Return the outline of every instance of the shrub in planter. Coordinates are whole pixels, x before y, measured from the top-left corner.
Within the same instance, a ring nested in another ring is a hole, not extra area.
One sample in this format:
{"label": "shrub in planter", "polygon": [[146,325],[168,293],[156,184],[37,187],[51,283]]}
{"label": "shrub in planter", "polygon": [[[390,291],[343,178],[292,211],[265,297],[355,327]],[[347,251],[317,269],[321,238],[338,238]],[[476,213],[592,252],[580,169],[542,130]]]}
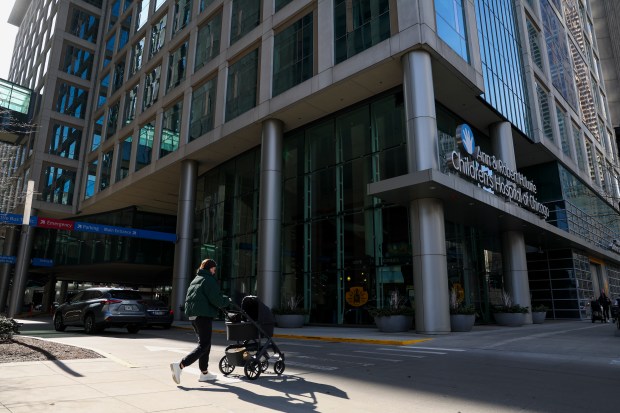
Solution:
{"label": "shrub in planter", "polygon": [[20,324],[13,319],[7,318],[3,316],[0,316],[0,341],[6,341],[12,338],[13,334],[19,334],[19,330]]}
{"label": "shrub in planter", "polygon": [[549,309],[545,306],[543,305],[539,305],[537,306],[532,308],[532,322],[535,324],[542,324],[544,321],[546,317],[546,313]]}
{"label": "shrub in planter", "polygon": [[278,327],[291,328],[298,328],[303,326],[305,320],[305,316],[309,313],[306,309],[300,306],[302,299],[301,297],[294,297],[292,296],[285,300],[283,305],[280,307],[272,309],[272,313],[274,314],[275,320]]}
{"label": "shrub in planter", "polygon": [[415,311],[409,304],[406,298],[402,298],[396,290],[391,293],[388,306],[381,308],[372,307],[367,309],[369,313],[374,319],[376,324],[380,331],[385,332],[400,332],[407,331],[411,328]]}
{"label": "shrub in planter", "polygon": [[464,303],[464,297],[460,292],[458,286],[452,286],[450,293],[450,314],[451,330],[454,332],[466,332],[471,330],[475,322],[476,310],[473,305],[468,305]]}

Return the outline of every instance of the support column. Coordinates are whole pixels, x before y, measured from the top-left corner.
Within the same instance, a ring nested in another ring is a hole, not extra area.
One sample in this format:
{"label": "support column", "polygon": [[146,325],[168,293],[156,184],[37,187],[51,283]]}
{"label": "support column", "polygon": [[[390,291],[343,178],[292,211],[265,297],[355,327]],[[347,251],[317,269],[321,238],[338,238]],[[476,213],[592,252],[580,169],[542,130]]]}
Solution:
{"label": "support column", "polygon": [[29,266],[30,266],[31,252],[34,236],[34,228],[28,225],[22,225],[22,228],[16,260],[15,270],[9,303],[9,308],[8,317],[13,318],[17,314],[21,313],[22,310],[24,294],[27,283]]}
{"label": "support column", "polygon": [[182,311],[185,301],[186,290],[192,277],[191,274],[194,267],[198,264],[193,262],[192,247],[195,205],[196,199],[196,187],[198,163],[192,160],[187,160],[182,162],[181,167],[181,176],[179,186],[178,212],[177,215],[177,241],[175,247],[173,278],[172,288],[171,307],[174,312],[174,320],[180,320],[184,318],[184,312]]}
{"label": "support column", "polygon": [[283,126],[282,122],[276,119],[268,119],[263,125],[261,152],[258,235],[258,279],[257,294],[264,303],[271,308],[278,307],[280,303],[281,249],[281,208],[282,186],[282,152]]}
{"label": "support column", "polygon": [[[416,331],[425,334],[442,334],[450,332],[449,297],[443,204],[441,200],[430,198],[411,200],[409,207],[413,253],[413,268],[415,293]],[[407,159],[410,172],[432,169],[439,169],[438,140],[432,72],[431,55],[425,51],[413,51],[402,58],[404,76],[403,83],[407,132]]]}
{"label": "support column", "polygon": [[[5,309],[7,308],[7,304],[9,289],[11,274],[11,270],[14,264],[7,264],[0,264],[0,313],[5,313]],[[6,229],[4,245],[3,255],[8,256],[14,256],[16,248],[17,229],[15,226],[11,226]]]}
{"label": "support column", "polygon": [[42,304],[42,308],[44,312],[49,312],[55,297],[56,289],[55,291],[56,283],[56,276],[50,273],[48,281],[45,286],[44,289]]}
{"label": "support column", "polygon": [[59,303],[61,304],[65,302],[66,302],[68,289],[68,281],[61,281],[61,284],[59,296]]}
{"label": "support column", "polygon": [[[505,288],[506,292],[510,294],[514,303],[531,309],[531,304],[525,244],[523,233],[519,231],[507,231],[502,234],[502,257]],[[509,122],[499,122],[491,125],[490,130],[493,152],[498,158],[503,160],[511,170],[516,170],[516,163],[511,126]],[[526,323],[531,325],[532,321],[531,312],[526,315]]]}

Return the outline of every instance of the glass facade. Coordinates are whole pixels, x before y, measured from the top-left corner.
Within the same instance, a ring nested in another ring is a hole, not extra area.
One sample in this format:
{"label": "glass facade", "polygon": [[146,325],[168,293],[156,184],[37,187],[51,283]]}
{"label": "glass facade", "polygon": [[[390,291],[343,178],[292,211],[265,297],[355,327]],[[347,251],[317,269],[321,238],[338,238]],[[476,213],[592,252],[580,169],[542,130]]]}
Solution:
{"label": "glass facade", "polygon": [[177,86],[185,79],[187,63],[187,56],[188,42],[185,42],[178,48],[172,52],[169,56],[168,72],[167,81],[167,90],[171,89]]}
{"label": "glass facade", "polygon": [[192,0],[177,0],[174,7],[173,24],[173,35],[187,26],[190,21],[191,17],[191,13],[193,2]]}
{"label": "glass facade", "polygon": [[177,150],[179,146],[181,126],[182,110],[182,102],[177,102],[164,111],[162,125],[159,158],[163,157]]}
{"label": "glass facade", "polygon": [[158,100],[159,94],[159,86],[161,70],[161,66],[158,66],[146,75],[145,78],[143,90],[143,96],[142,111],[149,107]]}
{"label": "glass facade", "polygon": [[120,181],[129,175],[130,167],[131,156],[132,146],[132,137],[130,136],[124,139],[120,142],[116,175],[116,182]]}
{"label": "glass facade", "polygon": [[261,18],[261,4],[262,2],[254,0],[232,0],[232,11],[230,35],[230,43],[231,45],[260,24]]}
{"label": "glass facade", "polygon": [[159,22],[152,26],[151,31],[149,58],[152,58],[155,54],[159,52],[163,46],[165,42],[166,20],[168,16],[164,16]]}
{"label": "glass facade", "polygon": [[102,191],[107,188],[111,185],[112,173],[113,150],[102,153],[101,162],[99,184],[99,191]]}
{"label": "glass facade", "polygon": [[151,162],[152,153],[155,127],[153,122],[149,122],[141,127],[139,132],[137,152],[136,155],[135,170],[137,171],[150,164]]}
{"label": "glass facade", "polygon": [[82,79],[90,80],[94,56],[92,52],[84,50],[76,46],[70,44],[66,46],[64,61],[61,70],[71,75],[77,76]]}
{"label": "glass facade", "polygon": [[46,202],[64,205],[72,205],[73,199],[73,193],[75,188],[76,172],[73,170],[65,169],[55,166],[47,166],[44,170],[43,182],[44,182],[41,195],[42,200]]}
{"label": "glass facade", "polygon": [[256,49],[243,56],[239,61],[234,63],[229,67],[226,98],[226,122],[234,118],[256,106],[257,102],[258,88],[258,50]]}
{"label": "glass facade", "polygon": [[210,61],[220,53],[221,28],[222,24],[222,13],[220,12],[198,29],[198,34],[196,50],[194,70],[196,71]]}
{"label": "glass facade", "polygon": [[194,90],[192,97],[190,120],[189,140],[191,141],[198,138],[213,129],[216,92],[217,84],[217,77],[210,80],[203,85]]}
{"label": "glass facade", "polygon": [[273,69],[273,97],[292,87],[312,77],[313,73],[313,15],[311,12],[281,32],[275,35],[274,40]]}
{"label": "glass facade", "polygon": [[335,62],[339,63],[389,38],[391,34],[389,0],[360,0],[352,3],[346,0],[334,0],[334,9]]}
{"label": "glass facade", "polygon": [[99,19],[83,10],[77,8],[73,6],[73,9],[71,13],[71,17],[69,20],[69,26],[67,32],[75,36],[92,43],[96,43],[99,24]]}
{"label": "glass facade", "polygon": [[438,36],[443,40],[460,56],[469,63],[469,57],[467,37],[463,4],[463,0],[434,0],[437,29]]}
{"label": "glass facade", "polygon": [[88,94],[86,90],[64,82],[60,82],[58,90],[56,105],[55,110],[60,113],[83,119],[85,116]]}
{"label": "glass facade", "polygon": [[80,147],[82,134],[82,130],[71,126],[59,124],[55,124],[52,129],[52,135],[50,139],[49,152],[51,154],[71,159],[78,159],[80,151]]}

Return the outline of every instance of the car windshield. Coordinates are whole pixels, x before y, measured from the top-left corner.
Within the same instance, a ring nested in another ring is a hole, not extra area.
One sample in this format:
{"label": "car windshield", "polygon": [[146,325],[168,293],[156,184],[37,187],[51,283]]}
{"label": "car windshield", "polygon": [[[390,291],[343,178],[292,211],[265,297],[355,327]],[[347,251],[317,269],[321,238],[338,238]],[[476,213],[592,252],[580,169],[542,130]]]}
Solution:
{"label": "car windshield", "polygon": [[141,300],[142,298],[139,292],[135,291],[127,290],[110,290],[109,293],[111,298],[114,298],[128,300]]}

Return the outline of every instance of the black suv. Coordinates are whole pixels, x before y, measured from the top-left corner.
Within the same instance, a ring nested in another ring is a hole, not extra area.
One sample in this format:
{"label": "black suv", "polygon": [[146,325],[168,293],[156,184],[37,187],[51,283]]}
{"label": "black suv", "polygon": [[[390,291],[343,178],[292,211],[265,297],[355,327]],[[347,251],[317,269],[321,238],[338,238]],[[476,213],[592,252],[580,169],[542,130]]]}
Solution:
{"label": "black suv", "polygon": [[93,334],[106,328],[113,327],[126,327],[129,333],[136,333],[146,325],[146,311],[139,291],[115,288],[91,288],[79,292],[57,308],[54,314],[54,326],[56,331],[64,331],[67,326],[83,326],[86,334]]}

